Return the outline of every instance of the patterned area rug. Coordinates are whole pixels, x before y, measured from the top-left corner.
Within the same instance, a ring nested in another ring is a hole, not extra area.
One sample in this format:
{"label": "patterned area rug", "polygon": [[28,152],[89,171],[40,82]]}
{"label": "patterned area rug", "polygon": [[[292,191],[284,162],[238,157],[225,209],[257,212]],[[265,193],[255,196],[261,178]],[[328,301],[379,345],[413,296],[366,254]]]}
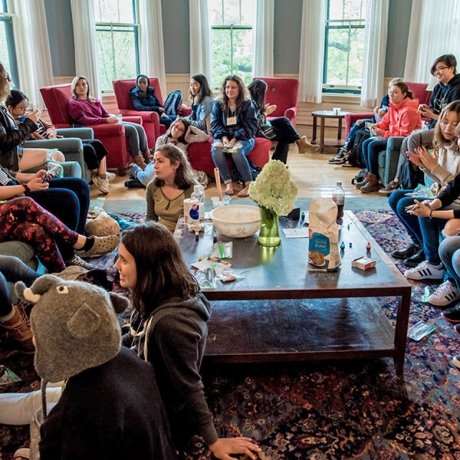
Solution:
{"label": "patterned area rug", "polygon": [[[404,379],[397,379],[391,359],[314,363],[266,365],[228,365],[203,369],[206,392],[220,436],[243,435],[254,438],[264,450],[262,458],[275,460],[284,459],[460,459],[460,372],[451,365],[451,357],[459,352],[459,339],[448,322],[442,319],[438,310],[420,300],[427,285],[414,282],[410,320],[410,326],[421,320],[434,324],[438,328],[418,343],[408,339]],[[356,215],[387,253],[407,244],[407,234],[392,213],[387,211],[356,211]],[[31,360],[6,351],[0,346],[0,361],[21,376],[24,382],[8,387],[0,387],[0,391],[28,391],[37,387],[36,376],[32,369]],[[9,459],[16,448],[27,444],[28,427],[8,427],[0,425],[0,459]],[[190,460],[200,460],[211,458],[198,438],[184,458]],[[381,298],[381,302],[388,317],[394,321],[396,298]],[[119,214],[128,222],[140,222],[143,216],[138,214]],[[99,266],[112,267],[114,256],[107,256],[98,260]],[[114,290],[120,290],[115,281]]]}

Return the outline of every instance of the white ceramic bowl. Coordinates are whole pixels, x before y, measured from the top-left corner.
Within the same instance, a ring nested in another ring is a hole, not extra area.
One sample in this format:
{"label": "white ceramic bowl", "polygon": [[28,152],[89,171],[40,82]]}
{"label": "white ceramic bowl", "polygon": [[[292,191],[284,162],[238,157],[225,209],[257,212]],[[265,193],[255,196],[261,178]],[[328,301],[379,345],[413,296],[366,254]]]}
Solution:
{"label": "white ceramic bowl", "polygon": [[213,224],[219,233],[225,236],[233,238],[243,238],[248,237],[257,232],[260,228],[261,221],[259,207],[248,205],[229,205],[227,206],[219,207],[212,210],[210,214]]}

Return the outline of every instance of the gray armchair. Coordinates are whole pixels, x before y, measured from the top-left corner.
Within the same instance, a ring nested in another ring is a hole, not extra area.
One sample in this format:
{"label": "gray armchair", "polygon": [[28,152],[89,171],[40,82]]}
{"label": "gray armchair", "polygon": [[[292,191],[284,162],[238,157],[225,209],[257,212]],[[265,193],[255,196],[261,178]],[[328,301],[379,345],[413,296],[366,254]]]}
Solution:
{"label": "gray armchair", "polygon": [[56,148],[63,153],[67,161],[77,161],[80,165],[83,176],[79,176],[84,178],[89,181],[91,176],[87,168],[84,160],[82,139],[93,139],[94,133],[92,128],[84,127],[77,128],[66,128],[57,130],[57,134],[64,136],[63,138],[26,141],[23,146],[30,148]]}
{"label": "gray armchair", "polygon": [[401,146],[404,139],[404,137],[400,136],[389,137],[387,144],[386,149],[379,152],[378,162],[379,166],[379,177],[381,182],[386,186],[393,180],[396,175],[398,162],[399,160]]}

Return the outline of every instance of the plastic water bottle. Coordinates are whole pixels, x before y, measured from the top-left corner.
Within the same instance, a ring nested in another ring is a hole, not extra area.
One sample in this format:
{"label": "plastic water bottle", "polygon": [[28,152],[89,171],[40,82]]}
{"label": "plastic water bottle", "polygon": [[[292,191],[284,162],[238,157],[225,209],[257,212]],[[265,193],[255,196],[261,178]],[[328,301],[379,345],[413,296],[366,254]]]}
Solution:
{"label": "plastic water bottle", "polygon": [[199,221],[201,221],[204,219],[205,205],[205,193],[203,187],[200,185],[194,185],[194,190],[192,194],[191,193],[191,198],[199,201]]}
{"label": "plastic water bottle", "polygon": [[344,191],[342,187],[342,183],[341,181],[337,181],[336,186],[333,192],[332,198],[335,203],[336,203],[338,211],[337,212],[337,223],[341,222],[344,214],[344,209],[345,195]]}

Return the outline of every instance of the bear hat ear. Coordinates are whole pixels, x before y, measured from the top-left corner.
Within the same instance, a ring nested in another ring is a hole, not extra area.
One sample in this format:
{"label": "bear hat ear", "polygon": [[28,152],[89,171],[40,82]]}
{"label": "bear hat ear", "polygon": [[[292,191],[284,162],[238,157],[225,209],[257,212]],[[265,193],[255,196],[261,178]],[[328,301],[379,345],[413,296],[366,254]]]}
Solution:
{"label": "bear hat ear", "polygon": [[31,287],[27,288],[24,283],[20,281],[15,284],[15,290],[17,294],[20,299],[28,302],[37,303],[40,299],[42,294],[46,292],[54,285],[60,284],[62,280],[58,277],[54,275],[43,275],[35,280]]}
{"label": "bear hat ear", "polygon": [[124,311],[130,306],[130,302],[129,299],[121,295],[114,292],[109,292],[109,295],[114,309],[116,313],[120,313]]}

